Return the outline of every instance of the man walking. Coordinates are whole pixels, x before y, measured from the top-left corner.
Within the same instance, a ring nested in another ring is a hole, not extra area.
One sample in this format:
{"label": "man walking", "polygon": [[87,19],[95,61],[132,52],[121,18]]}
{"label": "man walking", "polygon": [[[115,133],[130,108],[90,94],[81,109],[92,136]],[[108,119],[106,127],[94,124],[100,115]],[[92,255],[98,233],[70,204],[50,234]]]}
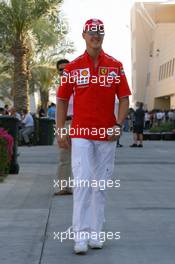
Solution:
{"label": "man walking", "polygon": [[139,102],[136,103],[136,108],[137,108],[134,114],[134,118],[133,133],[133,139],[134,143],[129,147],[143,147],[143,135],[144,123],[144,119],[145,113],[143,109],[143,103]]}
{"label": "man walking", "polygon": [[[98,19],[90,19],[85,24],[82,35],[86,43],[86,49],[85,53],[67,65],[63,74],[62,83],[57,92],[57,106],[58,112],[56,125],[58,134],[57,139],[59,147],[68,148],[70,147],[69,135],[71,137],[72,151],[72,167],[75,183],[73,195],[73,231],[75,235],[75,242],[74,249],[75,253],[86,253],[88,249],[88,245],[92,248],[102,248],[103,244],[100,240],[100,234],[103,226],[104,218],[105,190],[98,186],[92,186],[92,181],[97,183],[101,180],[107,181],[111,177],[114,166],[116,144],[116,140],[119,136],[119,131],[124,121],[128,111],[130,90],[129,89],[122,65],[119,61],[108,55],[102,49],[102,45],[104,37],[104,26],[102,21]],[[69,99],[72,94],[74,95],[73,118],[71,128],[67,134],[62,133],[65,123]],[[115,95],[117,95],[119,102],[118,118],[117,123],[114,113]],[[79,185],[82,181],[90,183],[89,186]],[[91,234],[98,234],[95,238]],[[82,236],[82,234],[88,234],[88,236]]]}

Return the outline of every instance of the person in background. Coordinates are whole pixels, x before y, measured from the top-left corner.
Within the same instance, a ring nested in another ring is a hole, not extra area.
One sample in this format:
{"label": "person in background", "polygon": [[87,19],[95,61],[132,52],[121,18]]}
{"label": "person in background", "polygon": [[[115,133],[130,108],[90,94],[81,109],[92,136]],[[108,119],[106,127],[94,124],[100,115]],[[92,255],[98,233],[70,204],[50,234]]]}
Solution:
{"label": "person in background", "polygon": [[34,132],[34,121],[32,115],[26,110],[28,109],[24,109],[23,112],[22,123],[23,127],[19,132],[19,138],[21,143],[23,139],[25,143],[25,144],[29,146],[30,146],[30,138],[29,140],[30,135]]}
{"label": "person in background", "polygon": [[129,115],[128,113],[129,119],[129,131],[133,131],[134,115],[135,112],[133,108],[129,108]]}
{"label": "person in background", "polygon": [[47,111],[48,118],[55,120],[56,114],[56,105],[53,103],[52,102],[49,108],[48,109],[48,113]]}
{"label": "person in background", "polygon": [[4,108],[0,107],[0,116],[4,116],[5,115],[5,111]]}
{"label": "person in background", "polygon": [[175,128],[175,110],[174,108],[173,113],[172,119],[174,128]]}
{"label": "person in background", "polygon": [[9,115],[9,106],[6,104],[4,107],[4,109],[5,113],[3,114],[8,115]]}
{"label": "person in background", "polygon": [[[62,148],[59,148],[59,154],[58,167],[57,174],[59,181],[59,187],[62,181],[68,182],[71,177],[72,173],[71,166],[71,148],[66,149]],[[72,96],[69,101],[68,111],[67,114],[65,126],[67,129],[70,124],[71,124],[71,120],[73,115],[73,96]],[[69,62],[67,59],[62,59],[58,61],[56,65],[59,76],[62,76],[63,72],[64,69]],[[61,189],[60,187],[59,190],[55,192],[55,195],[68,195],[72,194],[72,191],[70,187],[68,186]]]}
{"label": "person in background", "polygon": [[173,119],[173,110],[170,109],[168,112],[168,120],[171,122]]}
{"label": "person in background", "polygon": [[17,112],[15,107],[12,107],[9,112],[10,114],[10,116],[16,117],[20,122],[21,120],[21,115]]}
{"label": "person in background", "polygon": [[[134,119],[133,134],[133,139],[134,143],[131,145],[129,146],[132,147],[143,147],[143,136],[144,120],[144,116],[145,114],[143,108],[143,103],[139,102],[137,102],[136,105],[136,110],[134,115]],[[139,141],[139,145],[138,143]]]}
{"label": "person in background", "polygon": [[161,110],[157,110],[156,114],[156,118],[157,124],[159,127],[160,125],[161,124],[163,119],[163,115]]}
{"label": "person in background", "polygon": [[162,115],[162,122],[165,122],[166,120],[165,111],[163,110],[161,111]]}
{"label": "person in background", "polygon": [[145,124],[145,128],[146,130],[150,129],[150,115],[148,111],[145,112],[144,120]]}
{"label": "person in background", "polygon": [[43,117],[45,117],[46,116],[45,111],[42,107],[40,108],[38,113],[40,118]]}
{"label": "person in background", "polygon": [[129,113],[124,122],[123,132],[124,131],[125,132],[129,132]]}
{"label": "person in background", "polygon": [[150,112],[150,128],[152,128],[154,124],[155,119],[155,115],[153,110],[151,111]]}

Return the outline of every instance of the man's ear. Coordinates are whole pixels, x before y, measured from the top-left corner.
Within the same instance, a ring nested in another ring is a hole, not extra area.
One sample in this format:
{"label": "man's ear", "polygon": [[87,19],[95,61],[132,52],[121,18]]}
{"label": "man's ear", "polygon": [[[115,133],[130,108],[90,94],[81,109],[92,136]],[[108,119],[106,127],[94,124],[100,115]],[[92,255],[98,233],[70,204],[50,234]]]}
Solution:
{"label": "man's ear", "polygon": [[85,39],[85,32],[83,32],[82,35],[83,39]]}

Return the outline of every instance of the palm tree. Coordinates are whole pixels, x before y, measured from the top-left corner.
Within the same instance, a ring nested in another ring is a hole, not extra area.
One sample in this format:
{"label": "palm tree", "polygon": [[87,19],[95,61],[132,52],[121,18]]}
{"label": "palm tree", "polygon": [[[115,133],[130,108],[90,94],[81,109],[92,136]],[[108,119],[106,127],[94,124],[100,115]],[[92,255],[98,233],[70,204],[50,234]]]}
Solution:
{"label": "palm tree", "polygon": [[13,61],[12,56],[8,55],[4,56],[3,54],[0,54],[0,100],[4,100],[9,102],[12,100],[13,94],[13,89],[12,91],[13,83],[12,84],[13,77]]}
{"label": "palm tree", "polygon": [[[35,33],[33,30],[34,26],[41,19],[45,18],[45,20],[48,24],[54,21],[56,26],[56,20],[58,13],[59,5],[63,0],[10,0],[8,1],[0,1],[0,51],[4,53],[7,52],[12,54],[14,58],[14,105],[17,109],[17,111],[21,111],[21,109],[29,107],[29,100],[28,96],[29,92],[29,87],[28,80],[29,78],[28,63],[27,57],[29,53],[30,49],[29,50],[27,40],[30,32]],[[38,37],[36,34],[36,38]]]}
{"label": "palm tree", "polygon": [[33,91],[39,89],[40,94],[41,104],[42,108],[46,111],[48,106],[49,96],[49,91],[53,86],[55,81],[54,77],[58,74],[57,73],[55,65],[52,65],[48,62],[44,62],[43,60],[42,64],[40,64],[36,65],[31,68],[31,88]]}

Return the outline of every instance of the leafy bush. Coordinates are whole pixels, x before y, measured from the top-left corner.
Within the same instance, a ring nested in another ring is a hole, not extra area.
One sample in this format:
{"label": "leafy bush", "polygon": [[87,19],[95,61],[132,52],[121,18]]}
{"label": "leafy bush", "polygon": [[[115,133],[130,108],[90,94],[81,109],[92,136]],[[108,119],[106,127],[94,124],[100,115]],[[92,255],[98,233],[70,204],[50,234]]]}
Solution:
{"label": "leafy bush", "polygon": [[8,174],[9,170],[10,162],[12,157],[13,151],[13,147],[14,141],[12,136],[7,133],[7,131],[2,128],[0,128],[0,175],[2,176]]}
{"label": "leafy bush", "polygon": [[0,137],[0,175],[2,175],[2,176],[8,173],[9,167],[8,151],[7,150],[7,141],[5,139]]}
{"label": "leafy bush", "polygon": [[159,133],[164,132],[172,132],[174,127],[172,123],[171,122],[168,122],[160,124],[160,126],[151,128],[150,131],[151,132],[161,132]]}

